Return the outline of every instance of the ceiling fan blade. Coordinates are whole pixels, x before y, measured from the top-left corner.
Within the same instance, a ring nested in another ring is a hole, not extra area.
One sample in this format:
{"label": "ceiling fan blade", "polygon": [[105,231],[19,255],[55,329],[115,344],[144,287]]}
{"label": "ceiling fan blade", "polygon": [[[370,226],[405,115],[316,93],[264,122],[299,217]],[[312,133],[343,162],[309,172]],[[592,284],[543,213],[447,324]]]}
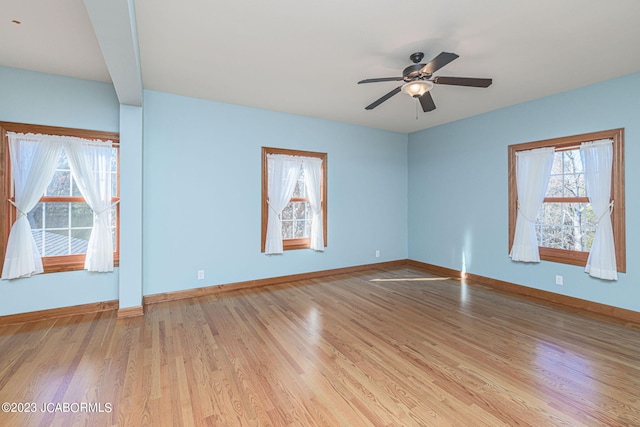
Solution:
{"label": "ceiling fan blade", "polygon": [[359,81],[358,84],[369,83],[381,82],[392,81],[399,81],[403,80],[403,77],[388,77],[386,78],[379,78],[367,79]]}
{"label": "ceiling fan blade", "polygon": [[399,86],[385,95],[383,96],[366,107],[365,108],[366,110],[370,110],[376,107],[387,100],[401,91],[401,86]]}
{"label": "ceiling fan blade", "polygon": [[488,78],[476,78],[454,77],[435,77],[432,81],[436,84],[455,85],[462,86],[479,87],[486,88],[492,84],[492,79]]}
{"label": "ceiling fan blade", "polygon": [[427,74],[432,74],[441,68],[448,64],[460,56],[456,55],[458,54],[447,52],[441,52],[441,53],[424,66],[421,70],[422,73]]}
{"label": "ceiling fan blade", "polygon": [[436,106],[430,92],[426,92],[419,98],[423,111],[426,112],[432,111],[436,109]]}

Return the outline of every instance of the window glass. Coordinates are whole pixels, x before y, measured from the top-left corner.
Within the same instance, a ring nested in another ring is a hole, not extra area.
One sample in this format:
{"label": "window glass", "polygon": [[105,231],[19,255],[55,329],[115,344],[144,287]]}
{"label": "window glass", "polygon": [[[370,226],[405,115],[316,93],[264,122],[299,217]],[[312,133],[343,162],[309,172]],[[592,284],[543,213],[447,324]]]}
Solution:
{"label": "window glass", "polygon": [[586,198],[586,192],[582,160],[579,148],[567,150],[556,151],[545,198],[536,219],[536,231],[540,246],[544,247],[574,251],[587,252],[591,249],[591,245],[595,231],[596,219],[588,200],[580,201],[579,198]]}
{"label": "window glass", "polygon": [[553,202],[551,203],[544,203],[536,219],[536,230],[540,246],[561,249],[586,252],[590,251],[595,231],[596,224],[595,217],[589,203],[559,203]]}

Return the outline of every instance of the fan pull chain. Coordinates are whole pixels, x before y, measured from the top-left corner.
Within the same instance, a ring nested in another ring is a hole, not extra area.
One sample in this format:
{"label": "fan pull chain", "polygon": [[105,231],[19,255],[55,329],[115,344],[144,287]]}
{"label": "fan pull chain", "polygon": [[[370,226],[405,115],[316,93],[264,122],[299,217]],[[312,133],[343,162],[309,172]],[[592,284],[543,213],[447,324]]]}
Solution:
{"label": "fan pull chain", "polygon": [[417,97],[415,98],[416,114],[416,120],[418,120],[418,116],[419,112],[418,106],[419,102]]}

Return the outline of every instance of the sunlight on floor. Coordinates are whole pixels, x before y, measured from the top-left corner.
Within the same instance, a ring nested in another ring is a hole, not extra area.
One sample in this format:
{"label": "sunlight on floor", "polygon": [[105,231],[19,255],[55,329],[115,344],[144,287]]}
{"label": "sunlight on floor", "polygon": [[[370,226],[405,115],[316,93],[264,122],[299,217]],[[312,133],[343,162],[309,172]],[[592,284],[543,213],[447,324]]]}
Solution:
{"label": "sunlight on floor", "polygon": [[321,317],[316,307],[310,307],[308,314],[306,318],[311,331],[310,337],[315,345],[321,336],[322,328]]}
{"label": "sunlight on floor", "polygon": [[461,281],[460,296],[460,300],[463,306],[467,304],[468,300],[467,283],[463,281]]}

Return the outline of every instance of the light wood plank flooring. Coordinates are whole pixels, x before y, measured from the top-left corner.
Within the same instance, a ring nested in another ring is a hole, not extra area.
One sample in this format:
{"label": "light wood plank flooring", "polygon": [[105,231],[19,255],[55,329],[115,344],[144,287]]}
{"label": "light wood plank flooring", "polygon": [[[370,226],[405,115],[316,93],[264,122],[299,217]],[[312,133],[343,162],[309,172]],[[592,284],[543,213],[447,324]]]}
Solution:
{"label": "light wood plank flooring", "polygon": [[433,277],[411,267],[354,273],[149,306],[145,317],[116,320],[115,311],[0,327],[0,403],[30,404],[31,413],[0,412],[0,426],[201,426],[527,426],[640,426],[640,327],[593,315],[563,310],[474,285]]}

